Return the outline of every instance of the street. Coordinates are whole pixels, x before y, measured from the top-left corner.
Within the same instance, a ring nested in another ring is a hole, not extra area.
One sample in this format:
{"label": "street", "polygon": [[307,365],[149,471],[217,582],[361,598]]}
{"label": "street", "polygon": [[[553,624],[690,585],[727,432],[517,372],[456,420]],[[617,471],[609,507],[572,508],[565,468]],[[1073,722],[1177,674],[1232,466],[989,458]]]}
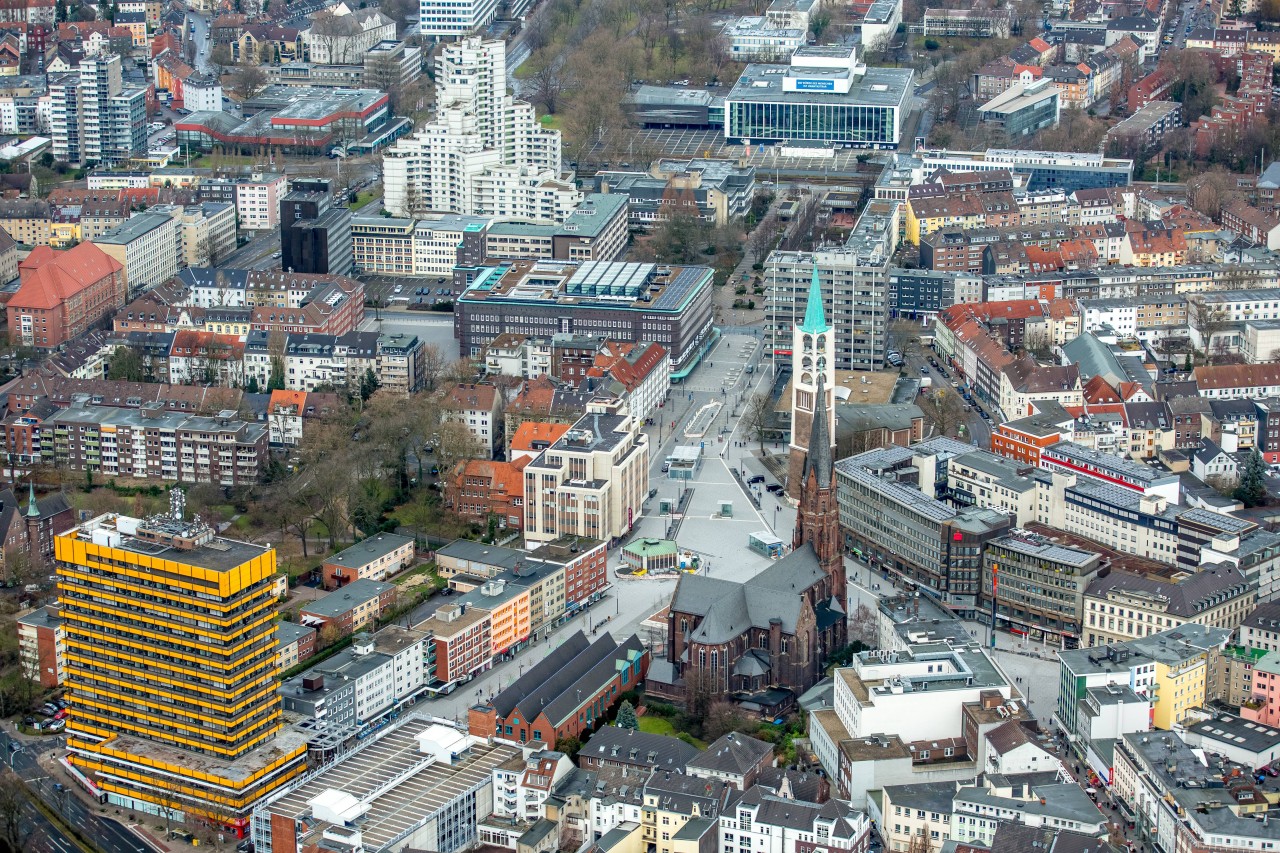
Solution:
{"label": "street", "polygon": [[[156,853],[153,849],[119,822],[96,814],[72,788],[75,783],[68,775],[51,769],[53,757],[61,738],[14,738],[6,728],[0,731],[0,748],[9,758],[11,768],[26,784],[33,796],[38,796],[52,812],[61,814],[68,824],[78,829],[104,853]],[[23,810],[29,833],[26,849],[38,853],[78,853],[85,849],[48,820],[33,804],[29,803]],[[57,785],[66,786],[59,791]]]}

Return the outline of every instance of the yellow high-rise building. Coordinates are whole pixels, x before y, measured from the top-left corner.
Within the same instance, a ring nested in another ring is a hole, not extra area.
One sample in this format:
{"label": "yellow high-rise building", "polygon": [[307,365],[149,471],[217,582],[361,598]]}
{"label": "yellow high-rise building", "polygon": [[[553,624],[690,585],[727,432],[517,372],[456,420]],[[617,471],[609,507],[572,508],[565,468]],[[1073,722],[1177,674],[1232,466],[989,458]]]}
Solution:
{"label": "yellow high-rise building", "polygon": [[66,636],[66,678],[71,704],[67,722],[69,760],[118,805],[169,817],[213,821],[242,834],[254,803],[305,771],[306,740],[302,733],[283,727],[274,632],[277,606],[272,590],[277,558],[272,548],[221,538],[200,521],[184,520],[182,492],[174,489],[170,513],[143,520],[110,514],[97,517],[55,539],[58,585]]}

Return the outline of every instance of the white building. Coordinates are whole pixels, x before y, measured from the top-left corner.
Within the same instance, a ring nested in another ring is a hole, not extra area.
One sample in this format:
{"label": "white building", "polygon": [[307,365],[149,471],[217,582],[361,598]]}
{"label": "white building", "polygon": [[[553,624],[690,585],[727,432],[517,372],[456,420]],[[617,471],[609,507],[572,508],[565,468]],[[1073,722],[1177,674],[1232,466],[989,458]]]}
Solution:
{"label": "white building", "polygon": [[752,61],[775,62],[786,61],[792,52],[806,42],[806,30],[787,27],[778,27],[765,17],[746,16],[727,22],[722,32],[728,44],[729,56],[736,61]]}
{"label": "white building", "polygon": [[625,405],[590,403],[586,414],[565,434],[525,467],[525,541],[528,548],[569,534],[607,540],[623,537],[643,513],[649,487],[649,438],[640,428],[640,421],[629,414]]}
{"label": "white building", "polygon": [[249,178],[237,180],[235,190],[235,201],[237,212],[240,218],[240,227],[250,230],[272,230],[279,225],[279,201],[287,190],[287,179],[283,173],[254,173]]}
{"label": "white building", "polygon": [[157,206],[134,216],[107,232],[99,236],[92,242],[122,265],[129,291],[131,296],[167,281],[177,273],[182,252],[180,229],[181,207]]}
{"label": "white building", "polygon": [[184,107],[192,113],[205,111],[212,112],[221,112],[223,108],[223,91],[218,78],[211,75],[201,74],[193,74],[184,81],[182,89],[184,101]]}
{"label": "white building", "polygon": [[229,203],[205,202],[184,208],[180,223],[180,236],[182,247],[182,264],[186,266],[202,267],[214,265],[235,250],[237,234],[235,206]]}
{"label": "white building", "polygon": [[488,459],[493,457],[497,429],[500,398],[496,387],[488,384],[460,383],[453,387],[442,402],[442,420],[461,423],[467,427]]}
{"label": "white building", "polygon": [[497,0],[420,0],[420,32],[425,36],[429,36],[439,40],[464,37],[485,27],[494,19],[498,6]]}
{"label": "white building", "polygon": [[561,139],[559,131],[545,129],[537,122],[534,107],[507,94],[505,42],[472,38],[445,47],[437,60],[437,117],[412,136],[402,139],[386,151],[384,162],[385,206],[396,216],[417,216],[426,210],[550,222],[562,221],[582,199],[571,183],[560,181]]}
{"label": "white building", "polygon": [[723,851],[748,850],[754,853],[791,853],[802,850],[850,851],[865,850],[870,829],[870,820],[865,812],[856,810],[844,801],[833,799],[821,805],[791,798],[784,798],[771,794],[762,786],[754,786],[747,791],[731,810],[719,815],[719,849]]}
{"label": "white building", "polygon": [[489,225],[486,218],[448,214],[420,220],[415,224],[412,240],[413,270],[415,275],[424,276],[451,277],[458,260],[458,248],[467,233],[476,230],[482,231]]}

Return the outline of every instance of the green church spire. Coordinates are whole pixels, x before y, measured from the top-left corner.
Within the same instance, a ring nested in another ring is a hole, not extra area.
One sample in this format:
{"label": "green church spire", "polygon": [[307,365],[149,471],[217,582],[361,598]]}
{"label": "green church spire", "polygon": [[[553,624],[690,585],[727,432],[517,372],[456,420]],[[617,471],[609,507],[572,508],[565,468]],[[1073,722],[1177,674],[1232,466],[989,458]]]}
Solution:
{"label": "green church spire", "polygon": [[813,267],[804,320],[800,328],[802,332],[813,334],[823,333],[830,330],[825,318],[822,293],[816,260]]}

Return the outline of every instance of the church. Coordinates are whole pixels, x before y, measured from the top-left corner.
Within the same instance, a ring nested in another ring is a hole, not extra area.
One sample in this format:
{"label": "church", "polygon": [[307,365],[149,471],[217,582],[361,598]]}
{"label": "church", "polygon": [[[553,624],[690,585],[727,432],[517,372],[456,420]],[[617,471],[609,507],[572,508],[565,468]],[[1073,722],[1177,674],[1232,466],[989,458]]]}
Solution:
{"label": "church", "polygon": [[699,575],[681,576],[669,607],[665,660],[654,660],[645,685],[647,694],[685,705],[728,699],[763,714],[774,715],[791,710],[798,697],[821,680],[829,655],[847,645],[846,576],[841,552],[834,478],[831,329],[824,316],[821,292],[815,269],[804,321],[793,330],[794,386],[800,395],[796,415],[808,430],[805,445],[792,444],[793,460],[799,447],[801,455],[790,476],[797,481],[798,506],[792,551],[752,578],[742,582]]}

